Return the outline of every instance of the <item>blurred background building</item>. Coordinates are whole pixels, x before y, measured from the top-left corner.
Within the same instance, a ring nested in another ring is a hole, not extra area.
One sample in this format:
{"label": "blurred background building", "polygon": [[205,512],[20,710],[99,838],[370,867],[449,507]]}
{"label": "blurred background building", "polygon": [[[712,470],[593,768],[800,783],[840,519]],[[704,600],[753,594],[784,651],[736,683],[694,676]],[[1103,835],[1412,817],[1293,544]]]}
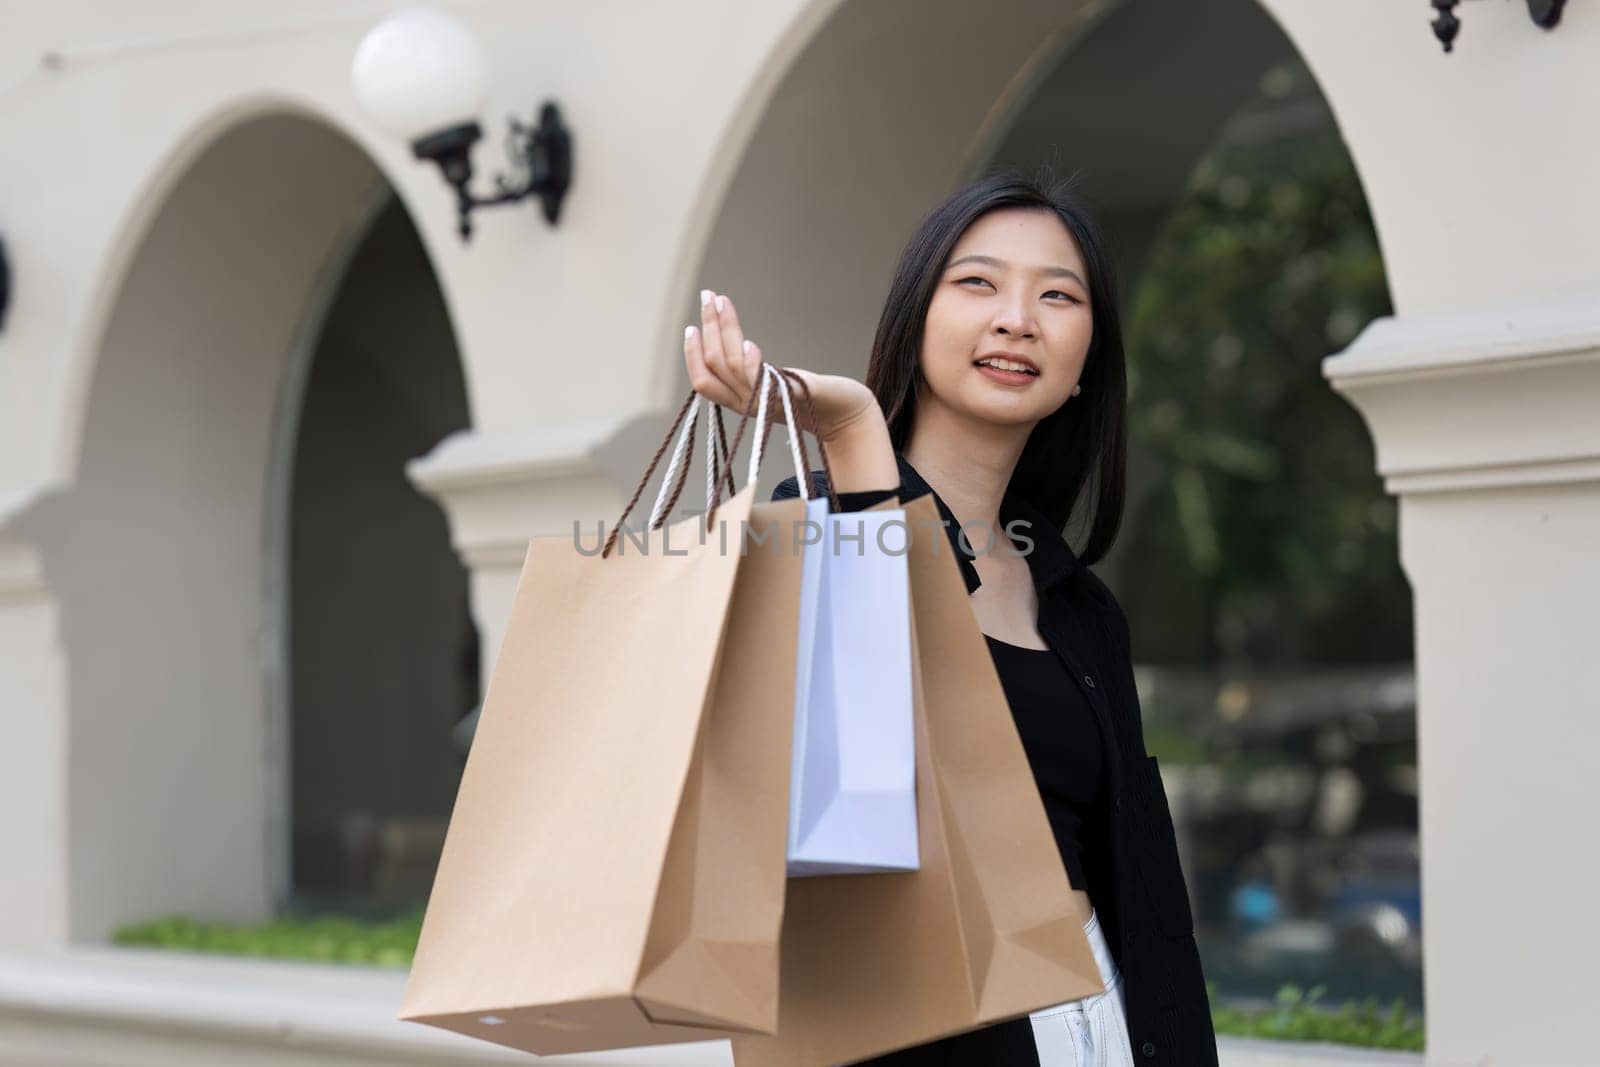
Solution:
{"label": "blurred background building", "polygon": [[[1600,323],[1600,92],[1600,18],[1550,0],[1463,3],[1442,16],[1428,0],[997,0],[790,0],[577,6],[470,0],[440,4],[482,42],[488,78],[473,188],[492,193],[511,116],[531,125],[552,100],[573,137],[574,171],[554,224],[531,202],[476,211],[463,242],[454,191],[352,91],[352,57],[395,3],[0,3],[0,1063],[499,1062],[506,1054],[390,1022],[405,946],[309,952],[388,966],[346,970],[140,950],[190,921],[261,931],[315,916],[402,926],[424,900],[527,539],[616,514],[688,386],[679,346],[703,285],[730,293],[772,361],[860,377],[896,255],[922,214],[957,183],[1003,165],[1072,175],[1114,242],[1127,314],[1133,450],[1124,534],[1100,570],[1129,612],[1148,744],[1163,764],[1216,1003],[1403,1001],[1397,1018],[1426,1020],[1427,1063],[1586,1064],[1587,950],[1600,947],[1600,862],[1585,844],[1590,756],[1600,737]],[[1323,1062],[1314,1048],[1234,1041],[1227,1064]],[[725,1052],[701,1046],[617,1055],[604,1063],[703,1063]],[[238,952],[277,955],[268,937],[238,934]],[[1448,55],[1429,23],[1461,22]]]}

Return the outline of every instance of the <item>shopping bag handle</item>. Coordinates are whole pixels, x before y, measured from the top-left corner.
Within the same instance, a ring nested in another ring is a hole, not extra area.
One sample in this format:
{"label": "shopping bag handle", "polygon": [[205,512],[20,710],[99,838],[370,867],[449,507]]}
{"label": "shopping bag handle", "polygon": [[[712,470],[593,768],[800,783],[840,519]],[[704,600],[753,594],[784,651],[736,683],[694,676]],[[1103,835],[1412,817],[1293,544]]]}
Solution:
{"label": "shopping bag handle", "polygon": [[[799,432],[790,401],[789,382],[799,390],[813,434],[818,423],[809,387],[803,378],[787,368],[764,364],[764,370],[778,389],[785,411],[791,450],[797,466],[797,486],[800,497],[808,500],[815,494],[810,482],[811,461],[803,433]],[[819,436],[817,442],[831,511],[838,513],[842,508],[833,482],[827,447]],[[774,423],[764,421],[764,412],[756,416],[764,428],[758,446],[763,452]],[[708,515],[721,504],[720,484],[714,495],[708,482]],[[723,439],[722,455],[724,464],[731,468],[732,452]],[[753,483],[759,466],[757,456],[753,453],[748,482]],[[731,476],[724,479],[731,497],[736,492]],[[721,407],[716,407],[715,420],[721,437]],[[669,510],[676,502],[675,494],[668,506]]]}
{"label": "shopping bag handle", "polygon": [[[660,488],[646,523],[647,531],[656,529],[670,511],[668,500],[668,489],[672,490],[670,503],[675,504],[686,480],[688,465],[685,461],[687,455],[692,455],[702,401],[709,410],[713,405],[697,395],[691,404],[692,417],[679,436]],[[711,497],[714,483],[717,479],[716,450],[711,439],[712,431],[708,426],[706,458],[707,500]]]}
{"label": "shopping bag handle", "polygon": [[[694,416],[680,433],[647,523],[647,529],[655,529],[671,511],[681,493],[682,476],[675,478],[693,449],[701,398],[697,396],[690,404]],[[775,388],[782,404],[798,480],[804,476],[806,458],[797,446],[801,438],[795,419],[786,382],[775,367],[763,362],[757,372],[763,387],[753,393],[758,405],[755,413],[756,425],[771,429],[767,414],[770,392]],[[711,517],[722,499],[717,474],[717,449],[711,440],[712,431],[708,429],[706,501],[706,523],[709,531]],[[763,432],[752,448],[746,484],[755,484],[769,434]],[[707,408],[715,412],[716,406],[707,399]],[[731,465],[732,451],[723,457]]]}
{"label": "shopping bag handle", "polygon": [[[811,459],[792,405],[790,383],[799,389],[813,433],[818,423],[809,388],[803,378],[787,368],[763,363],[762,372],[769,389],[776,389],[783,407],[791,452],[796,468],[796,481],[800,498],[807,501],[815,494],[810,482]],[[773,423],[766,420],[767,390],[763,390],[756,417],[758,425],[764,426],[761,436],[753,447],[747,477],[747,484],[755,483]],[[726,484],[731,498],[735,491],[731,476],[718,481],[714,473],[708,470],[707,491],[707,517],[713,514],[722,502],[721,485]],[[826,489],[831,511],[837,513],[841,507],[833,481],[825,443],[818,437],[817,442],[826,481]],[[732,463],[732,453],[724,441],[721,453],[725,471]],[[721,435],[721,408],[713,407],[714,419]],[[677,492],[666,505],[668,511],[676,504]]]}
{"label": "shopping bag handle", "polygon": [[[601,558],[609,557],[625,520],[634,508],[676,434],[679,438],[663,487],[672,482],[672,468],[679,470],[676,483],[662,513],[653,517],[652,530],[675,505],[687,480],[688,466],[680,463],[684,452],[692,448],[699,417],[699,394],[691,390],[672,421],[639,482],[610,532],[602,549]],[[741,416],[731,447],[727,443],[719,408],[708,400],[707,407],[713,410],[719,448],[711,445],[712,430],[708,427],[708,505],[705,522],[709,531],[713,514],[722,501],[720,481],[728,486],[730,496],[735,495],[731,471],[732,461],[756,407],[764,421],[768,388],[780,388],[775,377],[768,374],[769,365],[763,363],[761,378],[767,387],[753,391]],[[809,488],[809,457],[800,434],[792,425],[792,410],[785,404],[790,420],[791,441],[797,441],[803,466],[796,474],[803,495]],[[803,379],[785,368],[775,368],[776,372],[797,385],[813,428],[817,423],[809,389]],[[823,467],[828,480],[828,493],[831,508],[836,512],[840,509],[825,448],[819,438]],[[772,427],[767,424],[760,440],[763,447]],[[718,452],[725,477],[716,476]],[[684,425],[686,415],[690,423]]]}
{"label": "shopping bag handle", "polygon": [[[809,387],[802,377],[787,368],[776,368],[784,377],[792,382],[799,391],[814,436],[818,423]],[[826,491],[830,504],[830,511],[837,513],[842,510],[834,484],[826,444],[818,435],[817,444],[826,484]],[[802,498],[809,499],[811,495],[810,478],[810,460],[805,448],[803,435],[793,434],[792,440],[798,441],[802,457],[802,472],[797,478],[797,487]]]}
{"label": "shopping bag handle", "polygon": [[[713,407],[713,422],[716,429],[721,461],[720,465],[723,476],[721,484],[726,485],[729,498],[738,492],[733,479],[732,473],[733,463],[733,453],[727,442],[722,416],[723,408],[719,405]],[[764,451],[772,429],[772,423],[768,422],[763,429],[759,447]],[[800,445],[805,466],[809,469],[809,453],[806,451],[802,437]],[[676,504],[677,498],[675,494],[668,506],[669,511]],[[763,378],[767,377],[765,371],[771,366],[763,363]],[[712,495],[708,490],[707,498],[709,503]],[[784,368],[783,373],[787,375],[793,374]],[[809,393],[806,398],[809,406]],[[812,413],[814,425],[814,409]]]}
{"label": "shopping bag handle", "polygon": [[[608,535],[601,552],[601,559],[609,556],[626,519],[633,509],[670,443],[687,415],[693,413],[693,422],[698,422],[698,393],[692,390],[680,407],[660,444],[656,450],[639,482]],[[738,430],[742,436],[743,419]],[[686,466],[682,474],[686,479],[687,471]]]}

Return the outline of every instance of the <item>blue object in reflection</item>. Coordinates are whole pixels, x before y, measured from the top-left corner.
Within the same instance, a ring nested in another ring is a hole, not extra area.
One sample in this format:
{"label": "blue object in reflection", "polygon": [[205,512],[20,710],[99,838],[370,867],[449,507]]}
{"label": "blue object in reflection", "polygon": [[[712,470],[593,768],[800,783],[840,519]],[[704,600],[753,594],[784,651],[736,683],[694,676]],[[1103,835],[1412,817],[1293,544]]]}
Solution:
{"label": "blue object in reflection", "polygon": [[1282,905],[1278,894],[1270,884],[1260,881],[1245,881],[1238,884],[1230,895],[1230,915],[1235,922],[1248,928],[1256,928],[1272,924],[1282,917]]}

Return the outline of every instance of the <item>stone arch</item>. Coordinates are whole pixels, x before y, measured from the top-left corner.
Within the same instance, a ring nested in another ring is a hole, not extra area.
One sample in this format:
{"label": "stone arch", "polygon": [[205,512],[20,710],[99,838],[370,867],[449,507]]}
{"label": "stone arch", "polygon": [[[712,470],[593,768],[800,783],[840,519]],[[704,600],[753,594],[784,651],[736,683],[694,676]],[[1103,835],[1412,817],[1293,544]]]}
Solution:
{"label": "stone arch", "polygon": [[[1253,61],[1297,52],[1265,0],[1232,0],[1188,7],[1140,2],[1009,0],[998,6],[817,0],[799,13],[762,68],[772,75],[752,86],[717,155],[728,161],[708,173],[679,261],[677,316],[662,329],[671,358],[656,370],[651,394],[661,407],[675,407],[688,388],[678,349],[682,324],[696,319],[695,294],[705,284],[737,293],[744,319],[774,360],[831,372],[860,374],[896,255],[923,212],[961,181],[971,178],[1028,132],[1017,123],[1041,118],[1028,104],[1042,94],[1095,89],[1083,106],[1099,120],[1076,124],[1061,163],[1068,172],[1093,161],[1081,189],[1094,199],[1171,201],[1229,113],[1254,87]],[[1136,269],[1155,226],[1130,217],[1112,228]],[[1140,54],[1179,57],[1131,78],[1126,67],[1130,47]],[[1229,70],[1218,70],[1208,40],[1227,48]],[[1138,130],[1165,122],[1161,138],[1141,137]]]}
{"label": "stone arch", "polygon": [[[1134,0],[1118,3],[1037,3],[1015,0],[980,7],[902,2],[846,3],[810,5],[804,40],[785,42],[786,64],[749,106],[757,117],[735,124],[742,137],[725,171],[707,181],[701,244],[686,247],[678,319],[670,324],[658,400],[671,411],[688,388],[677,346],[683,323],[698,320],[694,294],[703,285],[734,294],[746,326],[775,362],[861,377],[896,256],[924,212],[954,187],[996,162],[1022,161],[1041,145],[1059,145],[1058,171],[1079,174],[1078,189],[1096,210],[1122,263],[1126,296],[1131,296],[1170,209],[1227,123],[1257,91],[1262,74],[1292,59],[1314,66],[1275,16],[1276,0],[1228,0],[1187,6]],[[1340,125],[1331,97],[1338,85],[1319,84],[1304,121]],[[1154,468],[1135,453],[1130,491]],[[769,482],[789,473],[780,462],[769,464]]]}
{"label": "stone arch", "polygon": [[304,111],[254,105],[231,110],[185,142],[150,186],[112,257],[97,339],[79,374],[77,411],[66,418],[71,482],[36,503],[17,524],[37,548],[59,612],[59,640],[65,654],[66,936],[99,941],[120,922],[171,912],[245,920],[269,915],[285,893],[287,854],[285,567],[289,467],[304,383],[326,314],[360,240],[395,193],[375,163],[343,132]]}

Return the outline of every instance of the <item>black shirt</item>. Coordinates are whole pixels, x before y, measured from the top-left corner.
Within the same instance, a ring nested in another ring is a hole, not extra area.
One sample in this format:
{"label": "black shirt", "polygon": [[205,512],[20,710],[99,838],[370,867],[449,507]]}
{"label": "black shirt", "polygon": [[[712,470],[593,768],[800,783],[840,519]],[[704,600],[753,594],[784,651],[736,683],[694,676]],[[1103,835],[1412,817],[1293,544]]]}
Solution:
{"label": "black shirt", "polygon": [[1072,887],[1089,892],[1086,867],[1104,869],[1107,864],[1107,814],[1103,784],[1103,741],[1093,713],[1052,650],[1026,648],[985,636]]}

